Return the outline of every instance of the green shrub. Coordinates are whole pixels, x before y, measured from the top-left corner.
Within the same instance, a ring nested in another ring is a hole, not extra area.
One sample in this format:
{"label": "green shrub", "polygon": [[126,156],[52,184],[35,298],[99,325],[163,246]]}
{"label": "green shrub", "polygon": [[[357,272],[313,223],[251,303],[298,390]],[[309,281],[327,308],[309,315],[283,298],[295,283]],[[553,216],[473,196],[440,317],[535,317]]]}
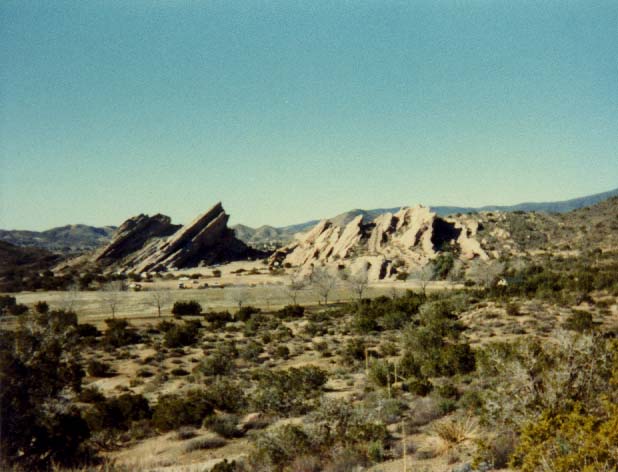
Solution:
{"label": "green shrub", "polygon": [[165,346],[169,348],[174,348],[194,345],[197,340],[201,323],[197,320],[188,322],[183,325],[175,324],[165,332],[164,338]]}
{"label": "green shrub", "polygon": [[209,384],[207,389],[204,391],[204,395],[213,406],[217,410],[235,413],[243,411],[247,404],[247,399],[245,393],[245,389],[241,387],[238,383],[226,378],[216,378],[213,382]]}
{"label": "green shrub", "polygon": [[377,360],[373,360],[370,365],[369,374],[369,379],[375,384],[380,387],[385,387],[389,384],[393,384],[394,374],[394,366],[386,361]]}
{"label": "green shrub", "polygon": [[203,426],[213,432],[223,437],[228,439],[240,437],[244,434],[242,432],[238,427],[238,417],[228,414],[224,415],[215,415],[207,416],[203,422]]}
{"label": "green shrub", "polygon": [[204,314],[205,320],[209,323],[211,327],[215,329],[219,329],[225,326],[228,322],[232,322],[233,318],[231,314],[227,311],[222,311],[218,312],[214,311],[211,311]]}
{"label": "green shrub", "polygon": [[286,359],[290,356],[290,351],[288,347],[284,345],[278,345],[275,350],[275,357],[282,359]]}
{"label": "green shrub", "polygon": [[407,390],[412,393],[423,397],[429,394],[433,390],[433,386],[427,378],[423,377],[411,377],[406,380],[404,385]]}
{"label": "green shrub", "polygon": [[120,319],[106,319],[105,322],[108,327],[104,334],[102,341],[105,346],[109,348],[116,348],[141,342],[141,337],[137,332],[126,320]]}
{"label": "green shrub", "polygon": [[212,468],[210,472],[238,472],[245,469],[240,466],[234,461],[229,462],[225,458],[223,461],[219,462]]}
{"label": "green shrub", "polygon": [[543,411],[541,417],[524,425],[519,441],[511,460],[511,466],[520,468],[521,472],[532,472],[544,467],[556,472],[569,472],[574,471],[591,472],[607,470],[618,470],[618,406],[605,401],[603,410],[597,415],[585,414],[579,404],[574,404],[570,411],[557,414],[548,410]]}
{"label": "green shrub", "polygon": [[114,374],[113,373],[111,367],[108,363],[94,359],[91,359],[87,365],[87,372],[89,376],[96,377],[108,377]]}
{"label": "green shrub", "polygon": [[289,319],[302,318],[305,311],[304,307],[297,305],[287,305],[277,312],[277,316],[282,319]]}
{"label": "green shrub", "polygon": [[471,347],[468,343],[460,342],[453,344],[449,344],[444,347],[442,354],[441,366],[436,370],[444,375],[466,374],[475,370],[476,363],[475,354]]}
{"label": "green shrub", "polygon": [[519,316],[521,315],[519,307],[519,305],[515,303],[508,303],[506,307],[506,311],[507,315],[512,316]]}
{"label": "green shrub", "polygon": [[246,361],[255,362],[259,362],[259,357],[263,350],[262,345],[256,341],[251,340],[240,350],[240,357]]}
{"label": "green shrub", "polygon": [[160,332],[165,333],[171,329],[176,326],[176,323],[169,321],[164,320],[164,321],[159,322],[156,327]]}
{"label": "green shrub", "polygon": [[448,382],[436,387],[436,393],[442,397],[448,399],[454,400],[458,400],[460,396],[460,392],[458,390],[452,383]]}
{"label": "green shrub", "polygon": [[595,325],[591,313],[579,310],[573,310],[573,312],[567,319],[564,323],[564,328],[569,330],[576,331],[581,333],[590,331],[594,329]]}
{"label": "green shrub", "polygon": [[227,375],[233,371],[235,367],[234,363],[224,351],[216,350],[202,359],[198,365],[193,369],[194,373],[198,373],[207,376],[214,376]]}
{"label": "green shrub", "polygon": [[116,430],[127,431],[133,422],[152,418],[152,411],[148,402],[141,394],[127,394],[112,398],[108,398],[103,401],[95,403],[93,409],[89,410],[86,415],[86,420],[89,426],[93,431],[112,430]]}
{"label": "green shrub", "polygon": [[252,316],[261,312],[262,311],[258,308],[251,306],[244,306],[239,309],[235,315],[236,320],[245,322],[249,320]]}
{"label": "green shrub", "polygon": [[194,390],[182,395],[170,394],[161,396],[154,408],[152,419],[153,425],[158,429],[162,431],[167,431],[178,428],[182,426],[200,426],[205,417],[213,413],[213,406],[206,393],[200,390]]}
{"label": "green shrub", "polygon": [[86,456],[85,442],[91,433],[79,410],[66,400],[80,393],[84,373],[76,353],[75,337],[73,328],[60,329],[46,324],[28,323],[27,327],[19,326],[14,330],[0,333],[0,454],[0,465],[6,470],[48,470],[53,463],[60,466],[75,466]]}
{"label": "green shrub", "polygon": [[105,401],[105,397],[97,388],[93,386],[94,387],[89,387],[83,388],[78,397],[79,401],[85,403],[97,403]]}
{"label": "green shrub", "polygon": [[356,337],[348,340],[345,345],[343,349],[342,356],[345,362],[349,362],[353,363],[365,360],[365,356],[367,345],[364,339]]}
{"label": "green shrub", "polygon": [[299,368],[293,368],[283,371],[272,371],[264,370],[258,373],[258,384],[252,399],[253,407],[259,411],[287,415],[302,414],[309,410],[312,402],[321,394],[321,388],[327,381],[327,373],[318,367],[308,366]]}

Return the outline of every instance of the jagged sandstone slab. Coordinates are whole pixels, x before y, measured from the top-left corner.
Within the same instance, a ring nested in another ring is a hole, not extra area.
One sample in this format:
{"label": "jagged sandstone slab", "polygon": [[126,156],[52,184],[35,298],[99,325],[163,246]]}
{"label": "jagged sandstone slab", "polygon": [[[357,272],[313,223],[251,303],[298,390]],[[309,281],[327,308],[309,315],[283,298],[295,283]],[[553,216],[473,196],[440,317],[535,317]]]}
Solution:
{"label": "jagged sandstone slab", "polygon": [[459,254],[462,259],[489,258],[475,237],[478,225],[475,221],[464,219],[458,220],[440,218],[428,208],[421,206],[403,208],[395,213],[384,213],[366,224],[361,214],[344,226],[338,226],[327,220],[322,221],[291,244],[275,252],[270,259],[271,265],[289,264],[303,268],[307,272],[315,265],[338,265],[346,261],[353,267],[364,265],[369,268],[369,279],[376,280],[395,276],[398,270],[412,271],[421,267],[437,256],[441,251],[448,250]]}

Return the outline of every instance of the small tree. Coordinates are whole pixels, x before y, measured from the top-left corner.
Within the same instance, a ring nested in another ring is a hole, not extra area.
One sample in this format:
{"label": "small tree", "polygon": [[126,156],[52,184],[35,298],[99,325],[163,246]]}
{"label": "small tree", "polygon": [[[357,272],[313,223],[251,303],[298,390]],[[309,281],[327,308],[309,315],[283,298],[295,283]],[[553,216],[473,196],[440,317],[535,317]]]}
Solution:
{"label": "small tree", "polygon": [[426,264],[414,272],[409,275],[408,280],[416,280],[420,286],[422,295],[425,296],[426,294],[426,289],[430,281],[433,279],[435,271],[433,264]]}
{"label": "small tree", "polygon": [[346,280],[352,291],[357,295],[359,300],[361,300],[364,292],[367,288],[369,283],[368,270],[366,264],[360,269],[351,275],[347,275]]}
{"label": "small tree", "polygon": [[79,291],[79,284],[73,283],[68,286],[66,290],[62,293],[60,301],[60,309],[69,312],[74,311],[76,301],[78,297]]}
{"label": "small tree", "polygon": [[289,278],[289,283],[285,286],[285,291],[287,295],[291,300],[293,305],[297,305],[297,299],[300,291],[304,289],[307,286],[308,282],[306,278],[300,274],[300,270],[296,270],[295,272],[291,274]]}
{"label": "small tree", "polygon": [[498,279],[505,269],[505,264],[497,260],[492,260],[487,262],[483,262],[476,260],[471,264],[467,275],[470,279],[488,289],[494,287]]}
{"label": "small tree", "polygon": [[122,280],[115,280],[106,283],[102,288],[101,295],[102,300],[105,306],[109,309],[113,319],[115,319],[115,315],[121,299],[121,293],[125,288],[124,284]]}
{"label": "small tree", "polygon": [[155,287],[149,291],[148,298],[148,304],[153,307],[157,310],[158,317],[161,317],[163,308],[168,305],[171,301],[171,295],[170,290],[163,288],[159,287]]}
{"label": "small tree", "polygon": [[311,282],[313,286],[318,294],[320,299],[324,301],[324,304],[327,304],[329,295],[336,285],[337,279],[333,274],[326,269],[321,267],[313,269],[311,276]]}
{"label": "small tree", "polygon": [[249,299],[249,294],[248,290],[244,288],[237,287],[235,288],[231,288],[226,291],[226,298],[233,302],[237,305],[239,310],[241,309],[243,304]]}

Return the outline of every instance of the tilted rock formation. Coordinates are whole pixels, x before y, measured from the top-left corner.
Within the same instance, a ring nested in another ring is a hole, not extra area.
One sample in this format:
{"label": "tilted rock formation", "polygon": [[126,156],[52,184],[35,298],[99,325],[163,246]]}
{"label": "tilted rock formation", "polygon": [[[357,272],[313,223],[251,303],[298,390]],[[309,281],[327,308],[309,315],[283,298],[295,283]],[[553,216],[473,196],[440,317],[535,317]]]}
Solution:
{"label": "tilted rock formation", "polygon": [[178,230],[182,226],[171,224],[171,219],[167,216],[158,214],[151,217],[147,215],[141,214],[127,220],[115,231],[110,242],[94,253],[94,261],[105,264],[114,262],[124,258],[136,251],[142,249],[148,241],[154,238],[169,236]]}
{"label": "tilted rock formation", "polygon": [[245,259],[262,255],[236,238],[233,231],[227,227],[228,216],[219,202],[215,206],[185,226],[172,225],[169,217],[162,215],[149,216],[141,215],[128,220],[120,226],[109,244],[94,253],[94,262],[102,266],[126,272],[138,272],[177,269]]}
{"label": "tilted rock formation", "polygon": [[476,257],[487,259],[487,255],[475,237],[478,225],[473,221],[442,219],[426,207],[418,206],[413,208],[407,207],[395,213],[385,213],[366,224],[361,214],[344,226],[338,226],[327,220],[323,220],[293,243],[277,251],[270,259],[271,265],[289,264],[310,270],[312,265],[338,265],[347,260],[352,268],[362,264],[369,267],[369,275],[372,280],[387,278],[396,275],[398,269],[410,271],[425,265],[441,251],[449,249],[459,253],[462,259],[471,259]]}

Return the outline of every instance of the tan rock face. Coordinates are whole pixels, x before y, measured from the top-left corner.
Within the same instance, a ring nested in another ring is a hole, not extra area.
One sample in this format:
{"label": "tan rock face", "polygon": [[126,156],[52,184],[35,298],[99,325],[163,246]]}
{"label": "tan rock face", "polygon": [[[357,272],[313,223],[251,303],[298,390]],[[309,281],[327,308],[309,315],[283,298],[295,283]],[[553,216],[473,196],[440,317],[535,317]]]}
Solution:
{"label": "tan rock face", "polygon": [[449,249],[458,249],[462,259],[466,260],[478,257],[486,260],[488,256],[474,237],[477,227],[474,222],[440,218],[426,207],[417,206],[404,208],[394,214],[386,213],[377,217],[373,222],[366,223],[360,215],[343,227],[337,226],[326,220],[321,222],[308,232],[301,236],[293,243],[281,249],[271,256],[270,263],[274,265],[289,263],[294,266],[299,266],[308,271],[312,265],[337,265],[346,262],[349,266],[366,265],[371,280],[394,277],[397,272],[396,266],[401,270],[410,271],[425,265],[440,252]]}
{"label": "tan rock face", "polygon": [[172,225],[168,216],[159,215],[151,217],[143,215],[129,219],[120,226],[109,244],[94,254],[94,261],[107,267],[128,272],[140,272],[166,269],[192,267],[200,265],[234,261],[259,256],[258,252],[248,247],[234,236],[234,232],[227,227],[228,216],[219,202],[187,225],[183,226]]}

